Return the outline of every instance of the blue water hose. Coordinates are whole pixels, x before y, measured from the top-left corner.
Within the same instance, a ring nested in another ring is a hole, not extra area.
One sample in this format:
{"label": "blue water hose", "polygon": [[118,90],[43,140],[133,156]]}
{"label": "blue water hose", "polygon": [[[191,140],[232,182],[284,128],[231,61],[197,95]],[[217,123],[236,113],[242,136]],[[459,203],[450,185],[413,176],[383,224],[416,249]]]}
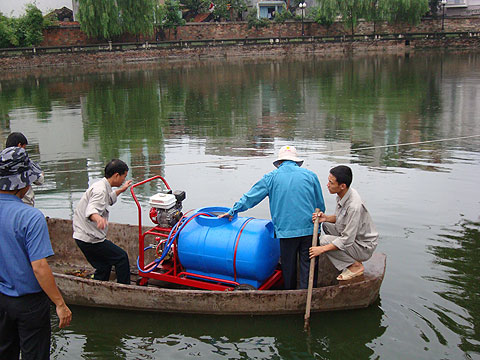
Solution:
{"label": "blue water hose", "polygon": [[[137,257],[137,267],[140,272],[145,273],[149,273],[156,269],[157,268],[160,261],[157,262],[157,259],[153,260],[156,262],[156,265],[151,269],[147,271],[145,271],[140,268],[139,261],[139,257]],[[144,253],[147,250],[154,248],[154,247],[155,246],[151,245],[143,249]]]}

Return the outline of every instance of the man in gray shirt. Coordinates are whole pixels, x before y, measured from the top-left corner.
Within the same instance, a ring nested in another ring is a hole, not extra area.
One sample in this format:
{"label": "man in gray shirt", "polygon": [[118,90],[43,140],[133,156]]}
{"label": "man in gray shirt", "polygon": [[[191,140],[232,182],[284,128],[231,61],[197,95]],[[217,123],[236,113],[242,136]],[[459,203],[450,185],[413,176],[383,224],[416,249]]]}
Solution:
{"label": "man in gray shirt", "polygon": [[[105,177],[91,185],[83,195],[76,207],[73,218],[73,236],[78,246],[89,262],[96,270],[94,276],[96,280],[108,281],[110,276],[112,266],[115,266],[117,278],[117,282],[125,284],[130,284],[130,270],[128,256],[124,250],[106,239],[108,227],[109,208],[116,202],[118,195],[126,191],[131,184],[132,180],[125,181],[129,169],[126,163],[118,159],[114,159],[105,166]],[[115,191],[111,187],[118,187]]]}
{"label": "man in gray shirt", "polygon": [[325,234],[320,237],[320,246],[309,248],[310,258],[325,253],[334,266],[341,272],[336,280],[347,280],[364,274],[364,267],[362,262],[368,260],[372,255],[377,245],[378,233],[366,208],[357,191],[350,187],[353,177],[352,171],[348,166],[340,165],[330,170],[327,186],[331,194],[337,194],[337,204],[334,215],[327,215],[322,212],[314,213],[312,217],[313,222],[318,216]]}

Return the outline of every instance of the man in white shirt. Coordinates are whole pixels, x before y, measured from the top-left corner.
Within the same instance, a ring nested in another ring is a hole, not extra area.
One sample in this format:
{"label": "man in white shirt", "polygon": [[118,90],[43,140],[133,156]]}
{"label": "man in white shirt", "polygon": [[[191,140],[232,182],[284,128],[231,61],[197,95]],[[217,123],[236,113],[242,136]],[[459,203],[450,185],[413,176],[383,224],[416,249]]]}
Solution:
{"label": "man in white shirt", "polygon": [[314,213],[312,217],[313,222],[318,216],[325,234],[320,237],[320,246],[309,248],[310,258],[325,253],[334,266],[341,272],[336,280],[347,280],[364,274],[364,267],[362,263],[371,257],[377,245],[378,234],[371,218],[357,191],[350,187],[353,177],[352,171],[348,166],[340,165],[330,170],[327,186],[331,194],[337,194],[337,205],[334,215],[327,215],[322,212]]}
{"label": "man in white shirt", "polygon": [[[73,218],[73,237],[88,261],[95,269],[94,279],[104,281],[108,281],[110,276],[112,266],[115,266],[117,282],[125,284],[130,284],[130,267],[127,253],[119,247],[106,239],[108,227],[109,208],[116,202],[118,195],[126,191],[131,184],[132,180],[125,181],[129,169],[126,163],[118,159],[114,159],[109,162],[105,168],[105,177],[91,185],[83,195],[76,207]],[[112,187],[119,187],[113,191]]]}

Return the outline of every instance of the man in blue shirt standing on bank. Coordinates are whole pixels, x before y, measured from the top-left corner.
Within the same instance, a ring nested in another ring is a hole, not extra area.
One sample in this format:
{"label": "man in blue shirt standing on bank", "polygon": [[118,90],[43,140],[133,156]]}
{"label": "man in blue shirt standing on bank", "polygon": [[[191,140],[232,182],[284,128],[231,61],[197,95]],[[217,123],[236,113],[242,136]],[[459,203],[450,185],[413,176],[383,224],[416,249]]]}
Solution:
{"label": "man in blue shirt standing on bank", "polygon": [[[281,264],[285,289],[290,290],[297,288],[297,256],[298,254],[300,275],[298,289],[304,289],[308,288],[309,268],[309,249],[311,245],[313,232],[313,225],[311,219],[311,211],[317,208],[324,212],[325,206],[322,192],[318,177],[312,171],[302,168],[303,160],[298,157],[294,146],[285,146],[280,149],[277,160],[273,164],[278,168],[263,176],[227,213],[219,216],[232,218],[234,214],[247,210],[255,206],[268,196],[272,221],[274,225],[276,237],[280,239]],[[316,286],[316,275],[314,282]]]}
{"label": "man in blue shirt standing on bank", "polygon": [[25,149],[16,146],[7,148],[0,153],[0,359],[17,360],[21,352],[22,360],[50,359],[50,300],[55,304],[60,328],[70,325],[72,315],[57,287],[51,270],[46,259],[53,254],[45,218],[40,211],[22,202],[22,198],[28,190],[31,184],[41,176],[41,169],[29,159]]}

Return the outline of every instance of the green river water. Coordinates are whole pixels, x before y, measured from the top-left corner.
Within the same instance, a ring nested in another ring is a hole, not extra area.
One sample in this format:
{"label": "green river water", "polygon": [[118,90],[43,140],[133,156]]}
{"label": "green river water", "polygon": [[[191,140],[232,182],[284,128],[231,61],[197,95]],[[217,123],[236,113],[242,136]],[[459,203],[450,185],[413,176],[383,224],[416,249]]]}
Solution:
{"label": "green river water", "polygon": [[[230,206],[264,174],[273,169],[272,163],[281,145],[295,144],[307,167],[320,177],[328,212],[334,210],[335,198],[325,189],[329,169],[338,164],[349,164],[354,172],[353,185],[364,199],[380,234],[378,250],[387,254],[387,270],[378,301],[367,309],[311,314],[311,334],[303,333],[303,316],[232,317],[132,312],[74,307],[72,326],[61,330],[53,313],[52,359],[480,359],[480,110],[480,53],[421,53],[408,56],[390,55],[332,59],[207,61],[186,63],[136,64],[113,67],[48,68],[0,73],[0,138],[2,145],[10,131],[21,131],[29,138],[28,152],[46,171],[46,184],[36,187],[36,207],[50,217],[71,218],[75,205],[91,180],[101,177],[105,163],[115,156],[127,161],[131,169],[128,177],[137,182],[155,175],[163,175],[174,189],[186,190],[185,210],[208,206]],[[137,209],[128,191],[111,210],[110,221],[137,224]],[[269,219],[268,200],[242,215]],[[139,198],[147,210],[147,199],[157,191],[155,184],[139,188]]]}

